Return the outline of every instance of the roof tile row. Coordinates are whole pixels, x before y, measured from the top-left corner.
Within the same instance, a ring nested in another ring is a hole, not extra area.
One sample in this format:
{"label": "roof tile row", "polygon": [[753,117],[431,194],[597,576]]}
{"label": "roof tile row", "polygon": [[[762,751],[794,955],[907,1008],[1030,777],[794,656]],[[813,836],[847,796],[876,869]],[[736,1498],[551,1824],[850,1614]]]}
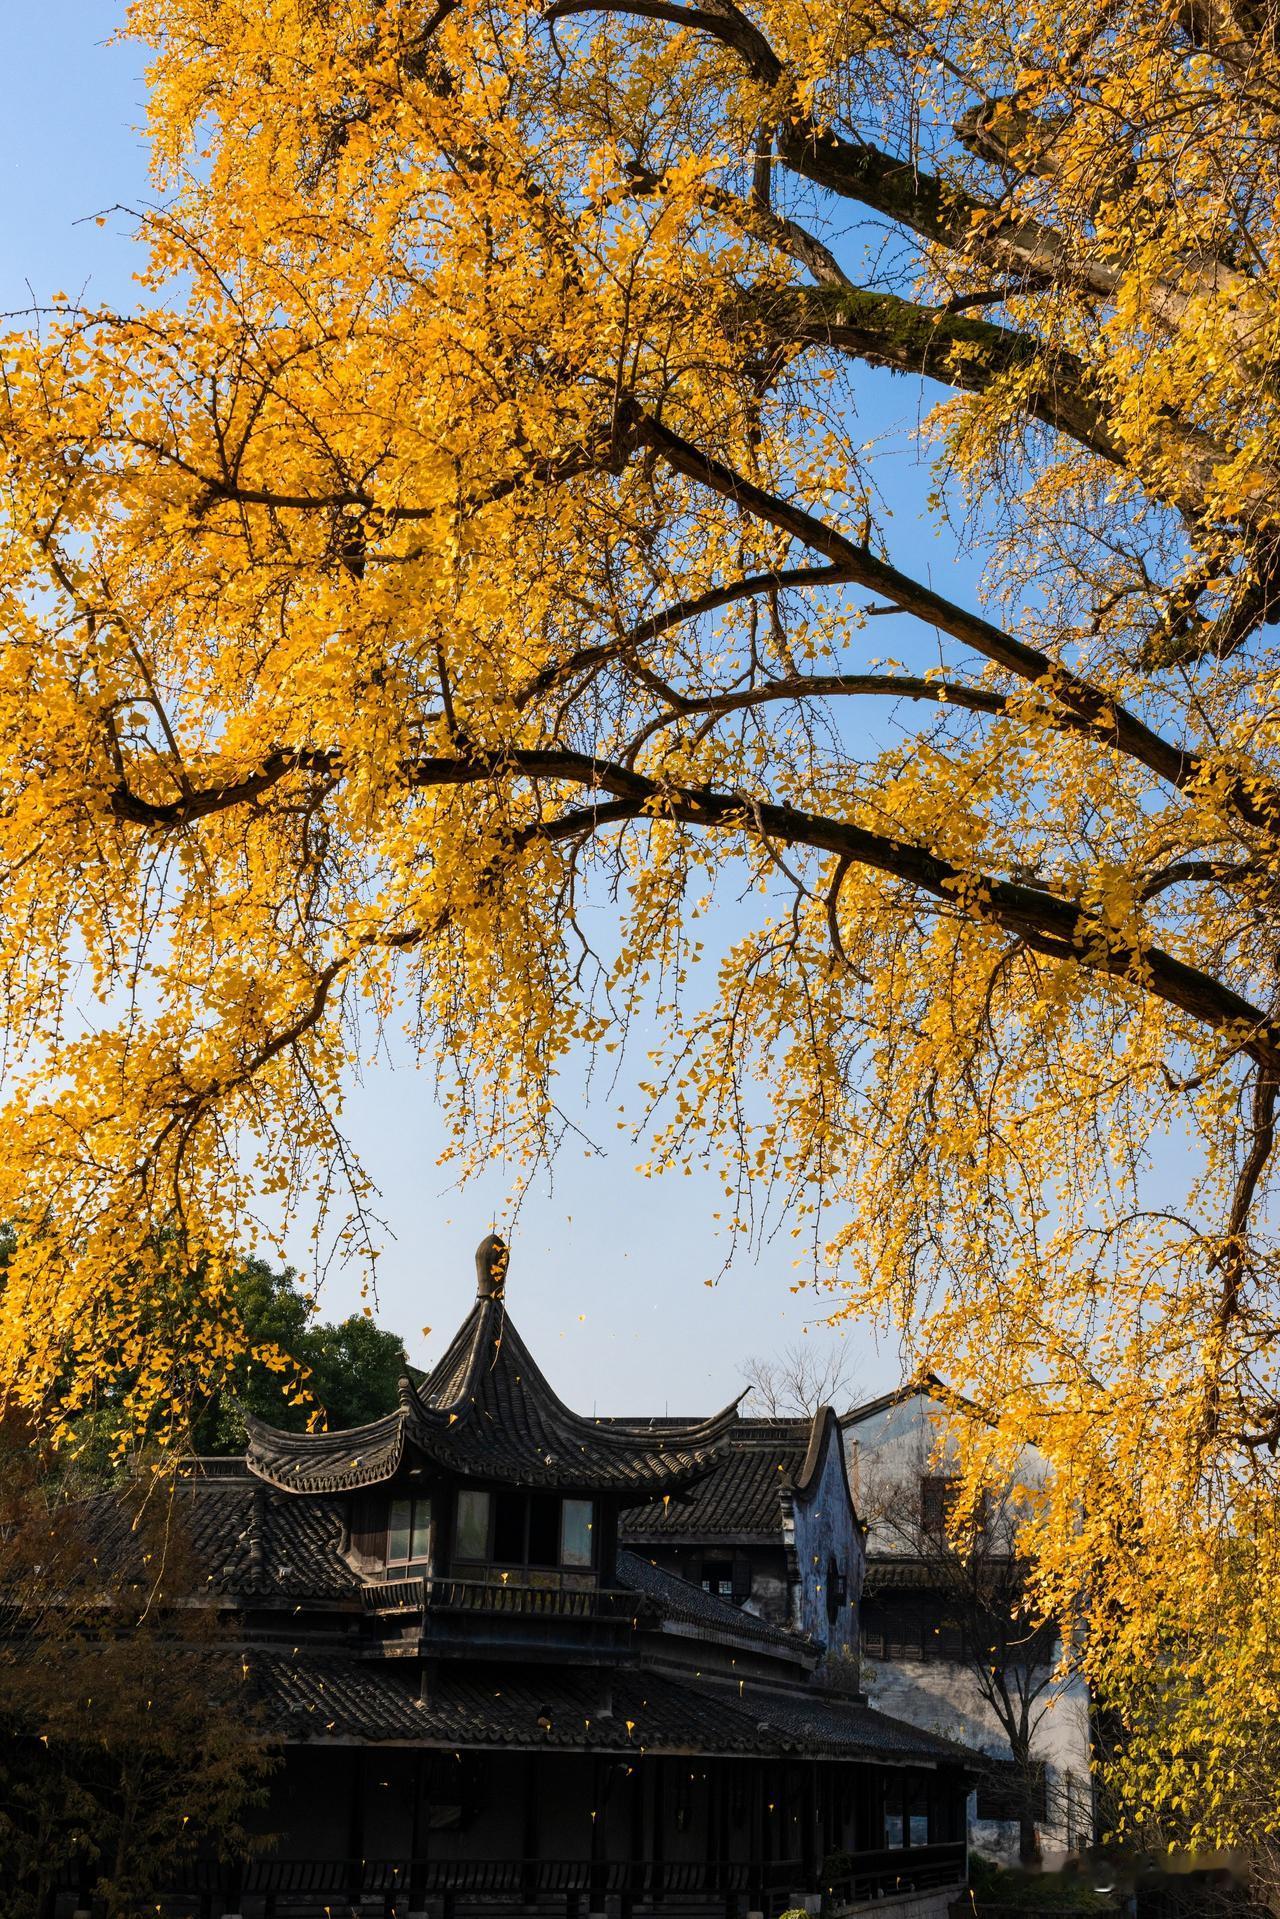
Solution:
{"label": "roof tile row", "polygon": [[871,1759],[881,1757],[930,1763],[964,1760],[965,1755],[943,1740],[855,1704],[832,1699],[810,1701],[755,1686],[718,1686],[637,1670],[602,1674],[493,1669],[489,1676],[447,1671],[421,1700],[393,1669],[338,1657],[320,1658],[257,1653],[252,1658],[252,1680],[291,1740],[398,1742],[449,1749],[500,1748],[761,1755],[813,1754]]}

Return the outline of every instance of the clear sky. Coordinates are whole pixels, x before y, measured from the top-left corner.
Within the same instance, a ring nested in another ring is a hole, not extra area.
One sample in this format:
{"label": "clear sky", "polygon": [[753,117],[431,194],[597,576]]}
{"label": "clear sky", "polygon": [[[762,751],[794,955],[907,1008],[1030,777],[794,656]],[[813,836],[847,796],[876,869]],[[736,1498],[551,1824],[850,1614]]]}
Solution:
{"label": "clear sky", "polygon": [[[721,1279],[727,1246],[713,1215],[722,1205],[718,1183],[698,1170],[646,1182],[634,1169],[641,1152],[615,1139],[613,1112],[625,1087],[582,1117],[590,1135],[610,1147],[603,1158],[570,1147],[554,1181],[528,1197],[513,1236],[510,1296],[513,1313],[559,1391],[582,1410],[708,1412],[737,1393],[742,1359],[803,1337],[827,1341],[837,1337],[814,1323],[824,1306],[811,1289],[792,1290],[806,1272],[793,1266],[793,1243],[785,1231],[754,1260],[741,1255]],[[128,218],[109,210],[143,204],[148,192],[141,124],[145,89],[139,48],[107,44],[120,13],[110,0],[45,0],[37,7],[10,6],[4,38],[7,71],[0,83],[0,311],[13,312],[60,291],[124,305],[132,298]],[[438,1353],[473,1296],[473,1247],[502,1215],[509,1181],[504,1168],[459,1193],[435,1164],[441,1137],[428,1080],[394,1064],[369,1072],[348,1103],[348,1129],[382,1191],[381,1213],[390,1230],[380,1268],[377,1317],[404,1334],[415,1361]],[[922,397],[913,383],[869,378],[860,409],[869,427],[914,426]],[[845,1335],[863,1393],[877,1392],[898,1379],[897,1352],[851,1327]],[[925,490],[918,474],[902,487],[898,538],[917,565],[925,534],[910,518]],[[322,1299],[326,1316],[339,1316],[357,1303],[359,1274],[331,1274]]]}

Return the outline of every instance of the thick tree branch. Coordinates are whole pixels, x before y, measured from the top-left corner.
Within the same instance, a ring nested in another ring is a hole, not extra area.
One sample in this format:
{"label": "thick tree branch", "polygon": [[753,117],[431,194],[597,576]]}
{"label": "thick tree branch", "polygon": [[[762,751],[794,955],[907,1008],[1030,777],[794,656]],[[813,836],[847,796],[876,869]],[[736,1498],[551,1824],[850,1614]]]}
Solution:
{"label": "thick tree branch", "polygon": [[905,881],[943,901],[1004,927],[1051,957],[1074,959],[1086,969],[1126,980],[1231,1037],[1242,1051],[1275,1071],[1280,1069],[1280,1025],[1223,983],[1155,947],[1133,945],[1075,903],[1042,889],[961,868],[926,848],[788,805],[758,803],[739,793],[667,785],[615,764],[555,751],[511,752],[482,769],[464,761],[423,763],[422,784],[456,783],[490,777],[504,765],[530,775],[574,779],[634,802],[634,817],[668,817],[699,828],[731,827],[786,844],[848,856],[851,861]]}
{"label": "thick tree branch", "polygon": [[1240,1297],[1246,1262],[1246,1230],[1258,1189],[1274,1149],[1276,1108],[1280,1085],[1275,1070],[1262,1068],[1256,1077],[1251,1105],[1249,1146],[1235,1186],[1227,1227],[1226,1245],[1221,1258],[1223,1281],[1217,1324],[1223,1333],[1240,1310]]}
{"label": "thick tree branch", "polygon": [[[985,393],[1012,374],[1032,370],[1036,378],[1018,391],[1018,410],[1063,433],[1118,468],[1130,469],[1131,452],[1111,431],[1104,402],[1090,390],[1087,371],[1075,356],[1021,331],[940,307],[926,307],[887,292],[823,286],[789,288],[743,304],[743,310],[777,342],[823,347],[890,370],[931,378],[957,391]],[[1173,419],[1158,422],[1155,432],[1166,444],[1169,471],[1178,473],[1178,483],[1150,491],[1192,521],[1202,513],[1215,470],[1235,457],[1232,448]]]}
{"label": "thick tree branch", "polygon": [[926,701],[996,716],[1008,710],[1009,703],[1001,694],[955,681],[900,674],[870,674],[836,673],[832,674],[801,674],[766,680],[747,687],[721,693],[677,696],[669,713],[660,716],[653,724],[665,724],[684,714],[727,714],[768,704],[826,697],[887,697]]}
{"label": "thick tree branch", "polygon": [[[1280,828],[1280,795],[1268,780],[1207,762],[1201,755],[1165,738],[1100,689],[1029,645],[911,578],[800,505],[770,493],[637,408],[622,408],[613,444],[647,445],[679,472],[825,556],[830,566],[786,569],[755,576],[683,601],[638,625],[628,641],[632,647],[676,624],[773,586],[848,583],[866,586],[898,609],[945,632],[1050,698],[1055,724],[1069,725],[1137,762],[1179,791],[1212,778],[1246,824],[1273,832]],[[217,789],[208,789],[167,804],[142,801],[121,781],[111,800],[116,816],[145,824],[178,824],[253,798],[291,771],[329,772],[333,761],[325,752],[276,753],[250,774]],[[565,677],[623,652],[625,644],[614,641],[584,650],[536,676],[516,697],[521,707]]]}
{"label": "thick tree branch", "polygon": [[1183,859],[1175,862],[1150,877],[1141,888],[1140,898],[1145,902],[1176,886],[1186,884],[1212,884],[1233,885],[1249,877],[1250,873],[1259,870],[1248,863],[1208,859]]}
{"label": "thick tree branch", "polygon": [[1109,429],[1102,409],[1086,391],[1084,369],[1074,355],[1050,349],[1033,335],[941,307],[924,306],[890,293],[859,288],[785,288],[747,306],[775,338],[829,347],[890,370],[926,376],[960,391],[983,392],[1006,375],[1032,367],[1040,369],[1041,380],[1019,400],[1031,415],[1064,432],[1114,463],[1124,464],[1124,451]]}
{"label": "thick tree branch", "polygon": [[[777,119],[775,153],[777,162],[835,195],[854,200],[927,241],[966,258],[980,257],[1030,278],[1073,287],[1107,301],[1115,296],[1124,280],[1125,262],[1072,248],[1063,234],[1028,215],[982,197],[862,138],[845,138],[829,125],[817,125],[793,98]],[[621,13],[658,20],[704,33],[736,52],[752,76],[780,93],[788,89],[788,71],[762,33],[730,0],[720,0],[714,12],[655,0],[555,0],[547,18],[587,13]],[[1179,276],[1146,289],[1152,314],[1171,330],[1182,327],[1202,299],[1218,300],[1242,351],[1259,343],[1259,322],[1245,310],[1232,316],[1231,302],[1248,289],[1248,277],[1220,259],[1188,258]]]}
{"label": "thick tree branch", "polygon": [[[1063,237],[1025,216],[1014,215],[922,170],[915,162],[887,153],[868,141],[844,139],[829,127],[816,125],[794,102],[777,119],[776,158],[791,170],[839,196],[855,200],[934,243],[967,254],[978,250],[1043,278],[1069,278],[1106,295],[1115,291],[1116,271],[1087,262],[1071,262]],[[777,90],[787,78],[787,70],[761,31],[729,0],[720,0],[714,11],[657,0],[555,0],[544,17],[550,21],[578,14],[618,13],[657,20],[705,34],[736,52],[752,77]]]}
{"label": "thick tree branch", "polygon": [[[509,748],[490,755],[424,756],[410,772],[409,784],[420,790],[520,778],[570,782],[612,798],[572,815],[575,828],[557,820],[551,832],[535,821],[517,830],[524,843],[591,829],[599,823],[664,818],[704,830],[730,829],[777,843],[828,853],[902,881],[978,919],[999,925],[1050,958],[1073,960],[1086,970],[1123,980],[1220,1033],[1273,1074],[1280,1072],[1280,1025],[1220,981],[1154,946],[1130,942],[1076,903],[1041,888],[960,867],[930,849],[790,805],[759,801],[742,793],[665,783],[618,764],[569,750]],[[179,824],[185,808],[177,801],[152,825]]]}
{"label": "thick tree branch", "polygon": [[701,483],[755,517],[787,533],[848,570],[851,580],[880,594],[902,610],[951,635],[1027,683],[1039,687],[1096,734],[1176,787],[1191,785],[1199,769],[1196,755],[1166,740],[1099,689],[1020,640],[915,581],[800,506],[768,492],[647,415],[638,421],[637,436],[661,454],[674,469]]}
{"label": "thick tree branch", "polygon": [[542,17],[549,22],[576,15],[613,12],[662,21],[682,28],[695,29],[737,51],[752,76],[772,86],[782,77],[783,67],[763,33],[729,0],[717,0],[714,10],[674,4],[669,0],[554,0]]}

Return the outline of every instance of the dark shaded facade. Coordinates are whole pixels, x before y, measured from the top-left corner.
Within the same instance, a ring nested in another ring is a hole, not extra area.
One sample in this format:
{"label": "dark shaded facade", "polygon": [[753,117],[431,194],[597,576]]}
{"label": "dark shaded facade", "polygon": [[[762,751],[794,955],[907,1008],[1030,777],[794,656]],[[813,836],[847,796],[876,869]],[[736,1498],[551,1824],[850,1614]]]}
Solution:
{"label": "dark shaded facade", "polygon": [[[504,1309],[505,1248],[491,1238],[480,1248],[477,1302],[440,1364],[385,1417],[358,1431],[296,1436],[253,1425],[246,1459],[195,1461],[178,1497],[213,1600],[234,1619],[252,1684],[287,1745],[265,1824],[279,1836],[272,1852],[241,1867],[197,1866],[175,1911],[246,1915],[510,1911],[775,1914],[798,1900],[844,1902],[896,1893],[925,1902],[964,1878],[967,1753],[870,1709],[857,1689],[857,1606],[862,1553],[835,1422],[828,1414],[784,1439],[729,1409],[703,1422],[588,1420],[561,1404]],[[732,1562],[730,1536],[704,1524],[735,1474],[761,1486],[759,1538],[734,1545],[789,1583],[783,1607],[707,1589],[706,1566]],[[705,1532],[695,1579],[674,1570],[701,1525]]]}
{"label": "dark shaded facade", "polygon": [[[621,1538],[667,1571],[739,1606],[745,1614],[808,1634],[833,1667],[843,1661],[845,1689],[857,1683],[858,1614],[865,1569],[865,1534],[850,1496],[840,1425],[829,1407],[810,1418],[738,1418],[726,1433],[718,1458],[685,1494],[629,1508],[621,1518]],[[842,1676],[832,1669],[824,1675],[833,1684]]]}

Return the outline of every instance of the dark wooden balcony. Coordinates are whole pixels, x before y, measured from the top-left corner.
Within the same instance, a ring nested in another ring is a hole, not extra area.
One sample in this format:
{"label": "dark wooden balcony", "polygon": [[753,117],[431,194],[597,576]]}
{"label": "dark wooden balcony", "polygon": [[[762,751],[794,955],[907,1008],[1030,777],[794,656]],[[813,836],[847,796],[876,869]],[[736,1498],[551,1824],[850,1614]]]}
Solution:
{"label": "dark wooden balcony", "polygon": [[577,1652],[617,1649],[630,1634],[639,1602],[633,1593],[598,1588],[539,1585],[523,1582],[421,1577],[370,1584],[363,1591],[363,1610],[378,1622],[389,1645],[398,1642],[407,1650],[470,1651],[492,1644],[527,1652]]}
{"label": "dark wooden balcony", "polygon": [[567,1619],[633,1619],[637,1605],[636,1594],[592,1587],[567,1587],[503,1581],[421,1577],[376,1583],[363,1589],[364,1610],[377,1614],[446,1611]]}

